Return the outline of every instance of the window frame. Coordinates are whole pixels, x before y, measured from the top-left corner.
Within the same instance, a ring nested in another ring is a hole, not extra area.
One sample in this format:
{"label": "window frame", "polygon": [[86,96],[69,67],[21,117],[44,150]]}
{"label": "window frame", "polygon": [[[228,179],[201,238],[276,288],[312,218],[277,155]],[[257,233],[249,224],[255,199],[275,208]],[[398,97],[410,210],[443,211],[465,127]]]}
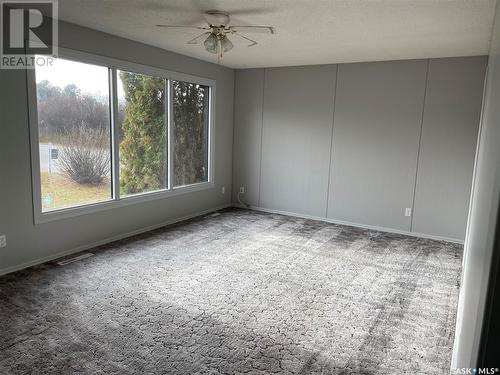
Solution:
{"label": "window frame", "polygon": [[[106,67],[109,73],[110,132],[111,138],[110,150],[111,154],[111,176],[112,194],[109,200],[42,212],[41,191],[41,180],[39,150],[38,110],[35,69],[26,69],[31,161],[32,192],[33,202],[34,224],[39,224],[111,209],[175,196],[190,193],[215,187],[214,176],[214,143],[216,84],[215,80],[168,70],[162,68],[80,51],[59,47],[59,58]],[[165,189],[121,197],[119,182],[119,146],[117,137],[119,125],[118,120],[117,70],[129,71],[165,79],[165,92],[167,93],[165,103],[165,115],[167,138],[166,146],[167,164],[167,185]],[[173,187],[173,130],[172,123],[173,119],[172,80],[176,80],[208,86],[209,90],[209,100],[208,165],[208,181],[191,184],[177,187]]]}

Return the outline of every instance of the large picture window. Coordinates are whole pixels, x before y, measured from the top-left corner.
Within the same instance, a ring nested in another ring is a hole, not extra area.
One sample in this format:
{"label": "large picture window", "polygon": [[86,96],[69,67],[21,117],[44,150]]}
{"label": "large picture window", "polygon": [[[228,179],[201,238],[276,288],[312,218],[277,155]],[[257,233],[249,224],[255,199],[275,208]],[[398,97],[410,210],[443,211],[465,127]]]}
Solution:
{"label": "large picture window", "polygon": [[43,212],[108,200],[112,199],[111,178],[110,106],[109,99],[109,79],[108,68],[61,59],[56,59],[52,66],[36,67],[36,92],[38,115],[39,162],[41,185],[41,204]]}
{"label": "large picture window", "polygon": [[212,107],[215,82],[159,69],[69,50],[59,49],[63,57],[55,59],[51,65],[36,68],[34,72],[28,72],[33,169],[35,221],[41,222],[131,203],[212,187],[211,174],[211,141]]}

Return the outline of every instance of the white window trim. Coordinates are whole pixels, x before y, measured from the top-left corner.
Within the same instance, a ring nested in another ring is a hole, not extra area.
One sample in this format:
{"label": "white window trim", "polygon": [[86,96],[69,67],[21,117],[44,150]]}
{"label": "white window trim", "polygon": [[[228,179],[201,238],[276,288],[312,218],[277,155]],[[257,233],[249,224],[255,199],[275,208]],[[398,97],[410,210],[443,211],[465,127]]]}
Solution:
{"label": "white window trim", "polygon": [[[34,69],[27,69],[28,108],[29,112],[32,189],[34,219],[34,223],[39,224],[131,205],[175,196],[215,188],[214,175],[214,142],[216,86],[216,81],[200,77],[108,57],[59,47],[59,57],[65,59],[102,66],[108,68],[110,72],[110,110],[112,154],[112,197],[105,201],[42,212],[41,193],[41,175],[40,170],[36,83]],[[165,116],[168,120],[167,131],[172,134],[170,127],[173,119],[173,102],[171,101],[172,89],[171,81],[176,80],[210,86],[209,105],[210,114],[209,121],[208,181],[177,187],[172,187],[173,177],[173,137],[168,137],[168,186],[163,190],[142,193],[130,196],[120,197],[118,176],[117,172],[119,167],[118,150],[118,141],[115,137],[118,125],[117,118],[116,75],[116,70],[125,70],[163,78],[167,80],[167,111]]]}

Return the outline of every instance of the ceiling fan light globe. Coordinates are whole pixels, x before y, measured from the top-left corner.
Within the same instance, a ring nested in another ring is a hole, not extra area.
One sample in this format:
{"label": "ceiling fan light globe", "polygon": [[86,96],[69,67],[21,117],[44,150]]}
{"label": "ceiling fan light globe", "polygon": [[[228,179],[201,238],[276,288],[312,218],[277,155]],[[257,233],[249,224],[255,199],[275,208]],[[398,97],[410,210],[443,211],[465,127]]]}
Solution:
{"label": "ceiling fan light globe", "polygon": [[225,36],[221,41],[221,46],[222,50],[224,53],[230,51],[234,46],[232,42]]}
{"label": "ceiling fan light globe", "polygon": [[213,34],[210,34],[204,42],[203,44],[204,44],[206,51],[210,53],[217,54],[218,48],[218,41],[217,37]]}

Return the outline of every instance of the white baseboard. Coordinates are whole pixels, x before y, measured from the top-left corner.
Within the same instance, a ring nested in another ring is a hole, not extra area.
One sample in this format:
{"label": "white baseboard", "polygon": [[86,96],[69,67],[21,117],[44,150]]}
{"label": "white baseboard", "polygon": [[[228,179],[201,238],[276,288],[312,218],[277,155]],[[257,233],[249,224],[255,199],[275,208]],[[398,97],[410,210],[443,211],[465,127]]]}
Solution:
{"label": "white baseboard", "polygon": [[263,212],[279,214],[283,215],[315,220],[354,227],[379,231],[398,234],[406,235],[414,237],[430,239],[455,243],[464,245],[464,240],[432,235],[401,230],[384,227],[375,226],[356,223],[322,217],[291,212],[255,206],[245,206],[237,203],[233,203],[233,207],[253,210]]}
{"label": "white baseboard", "polygon": [[211,213],[232,206],[232,204],[225,204],[213,208],[193,213],[179,218],[173,219],[157,224],[108,238],[94,242],[54,254],[28,262],[6,268],[0,269],[0,276],[47,262],[76,253],[87,250],[129,237],[133,236],[153,230],[169,225]]}

